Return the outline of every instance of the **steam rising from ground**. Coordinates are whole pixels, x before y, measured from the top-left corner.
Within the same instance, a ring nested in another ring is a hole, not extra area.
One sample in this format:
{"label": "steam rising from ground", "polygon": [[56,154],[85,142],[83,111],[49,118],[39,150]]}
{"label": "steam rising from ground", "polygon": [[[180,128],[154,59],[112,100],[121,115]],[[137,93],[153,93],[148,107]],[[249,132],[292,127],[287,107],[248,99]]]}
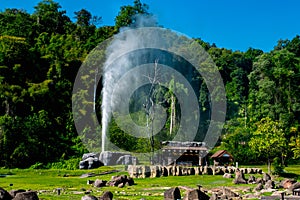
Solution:
{"label": "steam rising from ground", "polygon": [[[134,25],[128,28],[124,28],[112,38],[102,43],[90,53],[88,57],[81,67],[76,78],[73,90],[72,106],[76,129],[83,138],[89,136],[88,140],[82,140],[90,151],[93,151],[88,141],[92,141],[100,135],[97,130],[101,128],[101,151],[124,151],[108,140],[107,135],[110,121],[113,117],[118,126],[126,133],[137,138],[150,138],[150,134],[155,135],[164,127],[168,116],[166,108],[156,102],[151,102],[149,85],[159,85],[171,91],[175,95],[180,107],[180,119],[178,129],[172,141],[193,141],[199,132],[200,116],[199,97],[200,85],[204,82],[209,93],[210,107],[209,126],[203,134],[203,140],[209,148],[213,147],[220,136],[226,113],[226,102],[225,91],[222,79],[213,61],[201,46],[196,42],[183,35],[173,31],[158,27],[155,19],[150,16],[136,16]],[[98,73],[102,75],[102,108],[101,127],[96,116],[96,112],[86,108],[86,102],[92,102],[96,92],[95,88],[100,79],[93,81],[88,81]],[[145,92],[144,99],[133,99],[144,101],[144,107],[137,103],[135,111],[145,112],[148,117],[153,119],[150,123],[147,119],[147,125],[134,123],[130,115],[130,107],[132,98],[140,98],[138,92]],[[83,99],[86,90],[88,92]]]}
{"label": "steam rising from ground", "polygon": [[[159,35],[155,34],[155,30],[152,34],[145,34],[144,30],[139,31],[138,29],[144,27],[155,27],[157,23],[154,17],[141,15],[137,15],[135,18],[135,23],[131,26],[135,28],[128,27],[121,29],[120,33],[114,37],[110,45],[107,49],[106,54],[108,56],[103,69],[103,79],[102,102],[102,151],[105,151],[106,138],[108,127],[111,117],[113,111],[119,106],[122,99],[112,99],[113,92],[117,89],[123,91],[127,91],[126,87],[138,85],[138,81],[144,74],[137,74],[125,83],[124,87],[120,88],[116,88],[116,84],[120,78],[134,67],[134,63],[136,64],[140,63],[139,60],[139,53],[137,52],[133,55],[128,55],[129,52],[139,49],[143,49],[148,48],[156,43],[161,42]],[[129,31],[134,30],[136,31]]]}

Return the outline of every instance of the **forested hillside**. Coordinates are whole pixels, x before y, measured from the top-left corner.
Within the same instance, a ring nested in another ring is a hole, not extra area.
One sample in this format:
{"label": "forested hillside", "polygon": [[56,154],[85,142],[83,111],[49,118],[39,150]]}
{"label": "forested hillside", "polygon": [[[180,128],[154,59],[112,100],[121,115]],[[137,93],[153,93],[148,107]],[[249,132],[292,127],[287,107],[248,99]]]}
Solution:
{"label": "forested hillside", "polygon": [[[148,14],[148,6],[137,0],[131,5],[121,7],[118,15],[115,19],[115,26],[102,26],[100,16],[94,16],[88,11],[84,9],[75,12],[75,21],[69,18],[59,4],[51,0],[44,0],[37,4],[33,13],[11,8],[0,12],[0,167],[28,167],[38,162],[44,164],[74,157],[81,157],[82,153],[86,151],[75,129],[72,111],[72,93],[74,81],[78,70],[88,53],[100,43],[117,33],[121,27],[130,25],[133,21],[132,17],[139,13]],[[299,161],[300,153],[300,37],[296,36],[291,40],[279,40],[271,52],[264,52],[258,49],[249,48],[246,52],[234,51],[223,48],[219,48],[214,44],[210,44],[200,39],[195,39],[210,54],[220,71],[226,88],[227,104],[226,122],[219,145],[231,152],[237,161],[244,163],[256,162],[260,160],[279,158],[282,163]],[[127,136],[112,121],[110,127],[112,140],[116,142],[122,141],[121,147],[127,150],[140,151],[145,147],[143,141],[138,141]],[[209,100],[206,88],[199,86],[199,100],[204,116],[208,114],[209,106]],[[172,95],[163,96],[167,106],[171,107]],[[165,129],[164,139],[169,139],[167,133],[170,129],[170,118]],[[98,116],[101,116],[100,94],[97,107]],[[169,109],[169,119],[173,109]]]}

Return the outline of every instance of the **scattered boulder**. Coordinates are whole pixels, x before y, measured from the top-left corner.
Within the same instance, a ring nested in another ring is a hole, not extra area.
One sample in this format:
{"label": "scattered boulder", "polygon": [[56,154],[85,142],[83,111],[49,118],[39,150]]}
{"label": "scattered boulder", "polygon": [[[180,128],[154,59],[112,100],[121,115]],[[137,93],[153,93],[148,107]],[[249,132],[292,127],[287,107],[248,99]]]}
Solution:
{"label": "scattered boulder", "polygon": [[268,180],[265,185],[264,188],[265,189],[274,189],[275,186],[274,181],[270,180]]}
{"label": "scattered boulder", "polygon": [[217,193],[214,192],[214,194],[213,192],[209,200],[218,200],[218,196]]}
{"label": "scattered boulder", "polygon": [[264,184],[260,183],[254,188],[254,191],[259,191],[263,189],[263,185]]}
{"label": "scattered boulder", "polygon": [[93,182],[94,187],[99,187],[97,188],[102,187],[106,186],[107,182],[107,181],[102,180],[98,179],[96,179],[94,183]]}
{"label": "scattered boulder", "polygon": [[283,193],[284,194],[286,193],[283,191],[276,191],[272,193],[271,196],[277,196],[281,197]]}
{"label": "scattered boulder", "polygon": [[134,181],[133,178],[129,177],[127,177],[127,183],[125,184],[128,184],[130,186],[134,185]]}
{"label": "scattered boulder", "polygon": [[126,175],[123,175],[119,176],[113,176],[110,181],[105,184],[108,186],[124,187],[125,185],[132,186],[134,184],[134,180],[132,178],[128,178]]}
{"label": "scattered boulder", "polygon": [[245,199],[259,199],[261,195],[259,194],[253,194],[249,193],[247,194],[246,194],[242,196],[244,200]]}
{"label": "scattered boulder", "polygon": [[12,198],[12,197],[7,191],[0,187],[0,200],[11,200]]}
{"label": "scattered boulder", "polygon": [[99,154],[93,153],[87,153],[82,156],[82,161],[79,162],[79,169],[92,169],[97,168],[104,165],[99,159]]}
{"label": "scattered boulder", "polygon": [[87,185],[95,184],[93,183],[96,181],[91,180],[87,180]]}
{"label": "scattered boulder", "polygon": [[125,179],[126,175],[124,176],[113,176],[109,182],[107,182],[107,186],[117,186],[121,183],[124,183],[122,182],[126,180]]}
{"label": "scattered boulder", "polygon": [[233,178],[232,174],[226,173],[223,175],[223,178]]}
{"label": "scattered boulder", "polygon": [[109,191],[108,191],[104,192],[104,194],[98,199],[101,200],[112,200],[113,198],[113,193]]}
{"label": "scattered boulder", "polygon": [[[14,198],[18,193],[20,193],[26,192],[26,190],[20,189],[18,190],[12,190],[8,193]],[[0,197],[0,199],[1,199],[1,198]]]}
{"label": "scattered boulder", "polygon": [[120,183],[120,185],[119,183],[117,187],[119,188],[123,188],[125,186],[124,183]]}
{"label": "scattered boulder", "polygon": [[248,193],[251,192],[251,188],[249,187],[247,187],[241,191],[244,193]]}
{"label": "scattered boulder", "polygon": [[252,175],[250,175],[248,180],[248,184],[252,184],[256,183],[256,178]]}
{"label": "scattered boulder", "polygon": [[201,191],[197,189],[193,190],[187,191],[186,195],[184,196],[183,200],[208,200],[211,198],[208,195]]}
{"label": "scattered boulder", "polygon": [[17,193],[15,197],[14,196],[13,200],[39,200],[39,199],[36,192],[34,191],[29,191],[25,192]]}
{"label": "scattered boulder", "polygon": [[230,199],[235,197],[239,197],[239,195],[232,191],[228,188],[223,187],[222,192],[222,196],[221,194],[222,198],[220,199]]}
{"label": "scattered boulder", "polygon": [[297,182],[293,184],[287,189],[290,191],[292,191],[296,189],[300,188],[300,182]]}
{"label": "scattered boulder", "polygon": [[263,181],[266,182],[269,180],[271,180],[271,176],[267,173],[263,173]]}
{"label": "scattered boulder", "polygon": [[92,195],[86,195],[82,197],[81,200],[98,200],[98,198]]}
{"label": "scattered boulder", "polygon": [[267,189],[263,189],[259,192],[264,193],[272,193],[278,190],[269,188]]}
{"label": "scattered boulder", "polygon": [[181,199],[181,196],[180,191],[178,187],[174,188],[172,188],[165,191],[164,194],[164,200],[174,200]]}
{"label": "scattered boulder", "polygon": [[265,183],[262,178],[260,178],[260,177],[256,179],[255,183],[260,184],[258,183],[264,184]]}
{"label": "scattered boulder", "polygon": [[287,189],[293,185],[296,181],[292,179],[285,179],[281,181],[279,187],[282,188]]}
{"label": "scattered boulder", "polygon": [[241,171],[237,169],[235,173],[235,178],[233,182],[235,183],[233,184],[246,184],[247,182],[244,176],[244,173]]}

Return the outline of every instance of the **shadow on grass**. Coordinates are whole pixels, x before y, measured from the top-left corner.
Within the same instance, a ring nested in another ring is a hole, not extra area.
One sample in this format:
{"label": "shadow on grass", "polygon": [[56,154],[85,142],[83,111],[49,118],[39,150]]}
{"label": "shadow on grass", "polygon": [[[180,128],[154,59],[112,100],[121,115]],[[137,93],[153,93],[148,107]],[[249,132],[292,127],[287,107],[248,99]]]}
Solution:
{"label": "shadow on grass", "polygon": [[300,179],[300,175],[294,173],[284,172],[279,174],[281,177],[292,179],[296,179],[294,180]]}

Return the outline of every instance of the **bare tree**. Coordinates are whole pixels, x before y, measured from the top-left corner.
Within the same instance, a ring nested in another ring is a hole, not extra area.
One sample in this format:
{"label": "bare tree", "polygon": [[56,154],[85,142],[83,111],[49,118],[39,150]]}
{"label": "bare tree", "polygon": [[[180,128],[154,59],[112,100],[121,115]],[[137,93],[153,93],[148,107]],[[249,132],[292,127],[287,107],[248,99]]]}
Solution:
{"label": "bare tree", "polygon": [[146,102],[144,105],[145,110],[147,118],[147,123],[148,135],[150,142],[151,150],[152,154],[150,159],[151,163],[152,164],[153,164],[154,146],[154,130],[155,110],[155,94],[156,86],[160,84],[160,77],[159,75],[160,69],[158,66],[158,59],[156,59],[153,68],[153,74],[149,74],[146,76],[148,79],[151,85]]}

